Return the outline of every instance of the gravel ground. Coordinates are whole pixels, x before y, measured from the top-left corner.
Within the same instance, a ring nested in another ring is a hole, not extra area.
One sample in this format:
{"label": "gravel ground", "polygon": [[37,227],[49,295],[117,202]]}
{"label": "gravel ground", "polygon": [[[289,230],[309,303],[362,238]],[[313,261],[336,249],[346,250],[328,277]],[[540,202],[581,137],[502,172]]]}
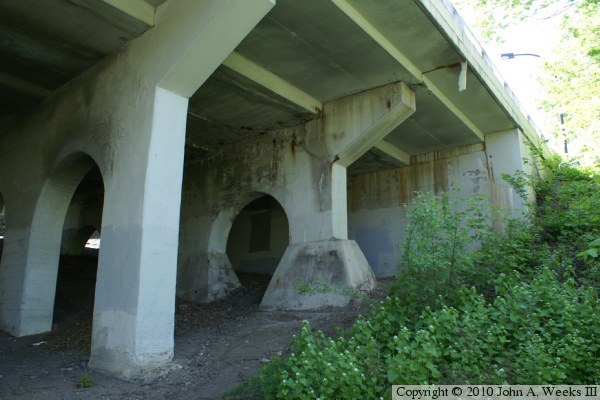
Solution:
{"label": "gravel ground", "polygon": [[[309,320],[314,327],[334,336],[337,326],[347,327],[368,307],[364,304],[354,303],[345,308],[305,312],[259,311],[258,305],[268,283],[268,278],[259,276],[239,276],[243,286],[226,299],[203,305],[177,301],[176,310],[175,349],[174,368],[170,373],[152,381],[125,382],[87,369],[90,344],[93,297],[96,269],[94,257],[62,257],[59,271],[53,332],[16,339],[0,331],[0,400],[11,399],[99,399],[218,399],[222,394],[238,385],[246,378],[255,374],[260,364],[268,362],[277,354],[286,354],[291,336],[296,333],[303,320]],[[91,387],[82,387],[81,383],[88,379],[92,381]],[[383,297],[383,291],[379,288],[373,295],[378,298]]]}

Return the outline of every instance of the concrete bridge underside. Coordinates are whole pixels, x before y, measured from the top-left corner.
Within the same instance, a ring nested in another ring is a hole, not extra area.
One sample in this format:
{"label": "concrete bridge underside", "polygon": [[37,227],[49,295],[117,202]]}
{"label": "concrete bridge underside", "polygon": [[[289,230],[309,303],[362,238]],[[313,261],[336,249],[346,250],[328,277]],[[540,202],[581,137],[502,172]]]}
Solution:
{"label": "concrete bridge underside", "polygon": [[[495,206],[521,208],[521,201],[499,177],[525,167],[526,143],[538,144],[536,132],[449,4],[445,1],[339,0],[230,0],[115,0],[66,5],[58,0],[45,0],[35,12],[23,2],[0,0],[0,30],[13,44],[0,48],[7,61],[0,70],[0,210],[5,210],[6,223],[0,224],[2,240],[0,272],[0,328],[16,337],[51,331],[59,255],[76,253],[92,232],[100,231],[102,240],[96,284],[90,367],[127,379],[151,376],[168,368],[173,356],[173,320],[176,297],[203,303],[226,296],[239,285],[235,269],[270,262],[272,278],[261,304],[264,308],[301,309],[346,305],[348,298],[340,293],[300,294],[297,285],[323,283],[335,287],[371,290],[377,277],[395,274],[404,220],[402,206],[417,191],[441,191],[459,183],[463,195],[483,194]],[[65,23],[58,24],[57,15],[69,15]],[[266,240],[255,236],[266,229]],[[106,36],[92,34],[102,28]]]}

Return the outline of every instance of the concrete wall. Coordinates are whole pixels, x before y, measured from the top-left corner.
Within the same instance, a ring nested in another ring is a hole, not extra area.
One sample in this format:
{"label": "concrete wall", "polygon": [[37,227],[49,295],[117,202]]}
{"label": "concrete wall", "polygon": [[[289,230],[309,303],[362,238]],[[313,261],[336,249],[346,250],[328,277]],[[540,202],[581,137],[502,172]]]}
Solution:
{"label": "concrete wall", "polygon": [[501,179],[500,173],[513,173],[521,164],[521,154],[525,154],[522,144],[522,135],[517,131],[510,131],[491,135],[491,144],[478,144],[413,156],[410,166],[348,177],[348,211],[349,237],[357,242],[377,277],[393,276],[397,271],[401,256],[399,245],[403,242],[406,219],[404,205],[410,203],[416,192],[438,193],[442,191],[452,191],[457,198],[468,198],[478,194],[486,197],[490,203],[490,223],[494,223],[495,210],[513,209],[516,215],[522,215],[519,210],[526,209],[526,205],[508,184]]}

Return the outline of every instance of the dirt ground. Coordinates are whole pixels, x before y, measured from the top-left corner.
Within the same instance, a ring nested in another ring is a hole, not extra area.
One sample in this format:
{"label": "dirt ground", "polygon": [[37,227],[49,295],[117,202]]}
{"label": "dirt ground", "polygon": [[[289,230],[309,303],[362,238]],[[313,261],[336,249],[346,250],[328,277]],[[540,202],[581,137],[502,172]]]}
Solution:
{"label": "dirt ground", "polygon": [[[268,362],[277,354],[286,354],[291,336],[296,333],[302,321],[307,319],[314,327],[334,336],[336,326],[347,327],[361,314],[367,311],[367,305],[355,303],[342,309],[333,309],[309,312],[268,312],[259,310],[258,305],[268,283],[268,278],[259,276],[239,276],[243,286],[226,299],[211,304],[201,305],[178,301],[176,308],[175,349],[174,369],[164,377],[149,381],[125,382],[87,369],[89,354],[96,266],[94,257],[62,257],[59,271],[53,332],[16,339],[0,331],[0,400],[15,399],[31,400],[40,399],[112,399],[218,399],[224,393],[240,384],[245,378],[256,374],[259,364]],[[90,377],[94,384],[87,388],[81,386],[81,380]],[[374,295],[381,298],[383,292],[379,290]]]}

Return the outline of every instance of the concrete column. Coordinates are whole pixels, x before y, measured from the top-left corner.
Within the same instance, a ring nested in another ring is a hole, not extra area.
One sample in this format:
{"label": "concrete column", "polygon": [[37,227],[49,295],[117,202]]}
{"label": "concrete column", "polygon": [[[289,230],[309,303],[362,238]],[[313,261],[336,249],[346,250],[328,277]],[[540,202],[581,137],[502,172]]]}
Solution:
{"label": "concrete column", "polygon": [[[533,170],[534,162],[525,144],[525,139],[521,131],[517,129],[499,132],[486,135],[485,141],[487,160],[492,181],[493,197],[492,202],[494,206],[500,209],[511,210],[515,217],[522,217],[528,208],[527,201],[518,194],[511,185],[502,178],[503,174],[513,175],[518,171],[522,171],[528,174],[532,174]],[[534,201],[535,194],[532,187],[525,187],[526,191],[530,201]]]}
{"label": "concrete column", "polygon": [[[154,373],[167,366],[173,356],[174,307],[180,195],[187,109],[187,99],[162,89],[157,89],[151,118],[150,141],[147,152],[135,147],[124,149],[129,155],[118,169],[118,175],[107,183],[102,230],[102,242],[97,279],[90,367],[125,378],[132,378],[147,375],[150,366]],[[142,121],[138,121],[141,127],[145,125]],[[146,165],[140,169],[136,164]]]}
{"label": "concrete column", "polygon": [[[346,181],[346,168],[336,163],[326,166],[330,170],[319,176],[318,180],[313,180],[310,189],[305,185],[291,186],[285,188],[291,193],[287,201],[291,240],[268,287],[260,306],[267,309],[315,309],[326,306],[344,306],[350,299],[346,289],[367,290],[373,289],[375,283],[374,276],[364,256],[355,241],[348,239],[347,230]],[[330,288],[329,292],[322,293],[300,294],[299,286],[311,287],[324,285]],[[310,180],[314,175],[309,162],[295,172]],[[308,205],[309,210],[289,207],[291,202]]]}
{"label": "concrete column", "polygon": [[[313,160],[313,166],[309,163],[295,166],[298,174],[302,174],[308,181],[303,185],[295,185],[287,187],[294,204],[313,205],[313,209],[306,215],[297,215],[295,207],[287,207],[290,211],[291,241],[269,285],[261,304],[263,308],[310,309],[326,306],[339,306],[347,304],[350,298],[346,293],[347,289],[371,290],[375,283],[373,272],[355,241],[348,239],[347,210],[347,189],[346,168],[415,112],[414,93],[401,82],[375,89],[329,103],[324,106],[323,120],[307,124],[307,145],[310,153],[322,155],[327,160]],[[298,285],[325,285],[331,289],[326,292],[302,294],[298,292]],[[315,170],[320,170],[320,174],[314,174]]]}
{"label": "concrete column", "polygon": [[[157,8],[156,27],[132,45],[129,56],[147,70],[147,81],[157,82],[152,112],[146,115],[141,114],[127,124],[134,132],[122,146],[118,176],[107,184],[103,217],[102,242],[97,283],[90,367],[127,379],[159,373],[162,368],[167,368],[173,356],[174,313],[181,182],[184,151],[187,104],[188,99],[274,5],[272,0],[235,1],[215,0],[202,1],[172,0]],[[148,149],[141,149],[137,133],[143,138],[149,133]]]}
{"label": "concrete column", "polygon": [[188,165],[185,172],[184,185],[184,192],[182,196],[181,213],[177,292],[178,297],[191,302],[206,303],[224,297],[241,285],[226,254],[227,237],[234,219],[245,204],[239,204],[244,201],[251,201],[255,198],[241,192],[238,198],[242,201],[225,205],[217,210],[215,204],[220,197],[220,192],[206,185],[206,178],[209,172],[203,173],[197,170],[197,165]]}

